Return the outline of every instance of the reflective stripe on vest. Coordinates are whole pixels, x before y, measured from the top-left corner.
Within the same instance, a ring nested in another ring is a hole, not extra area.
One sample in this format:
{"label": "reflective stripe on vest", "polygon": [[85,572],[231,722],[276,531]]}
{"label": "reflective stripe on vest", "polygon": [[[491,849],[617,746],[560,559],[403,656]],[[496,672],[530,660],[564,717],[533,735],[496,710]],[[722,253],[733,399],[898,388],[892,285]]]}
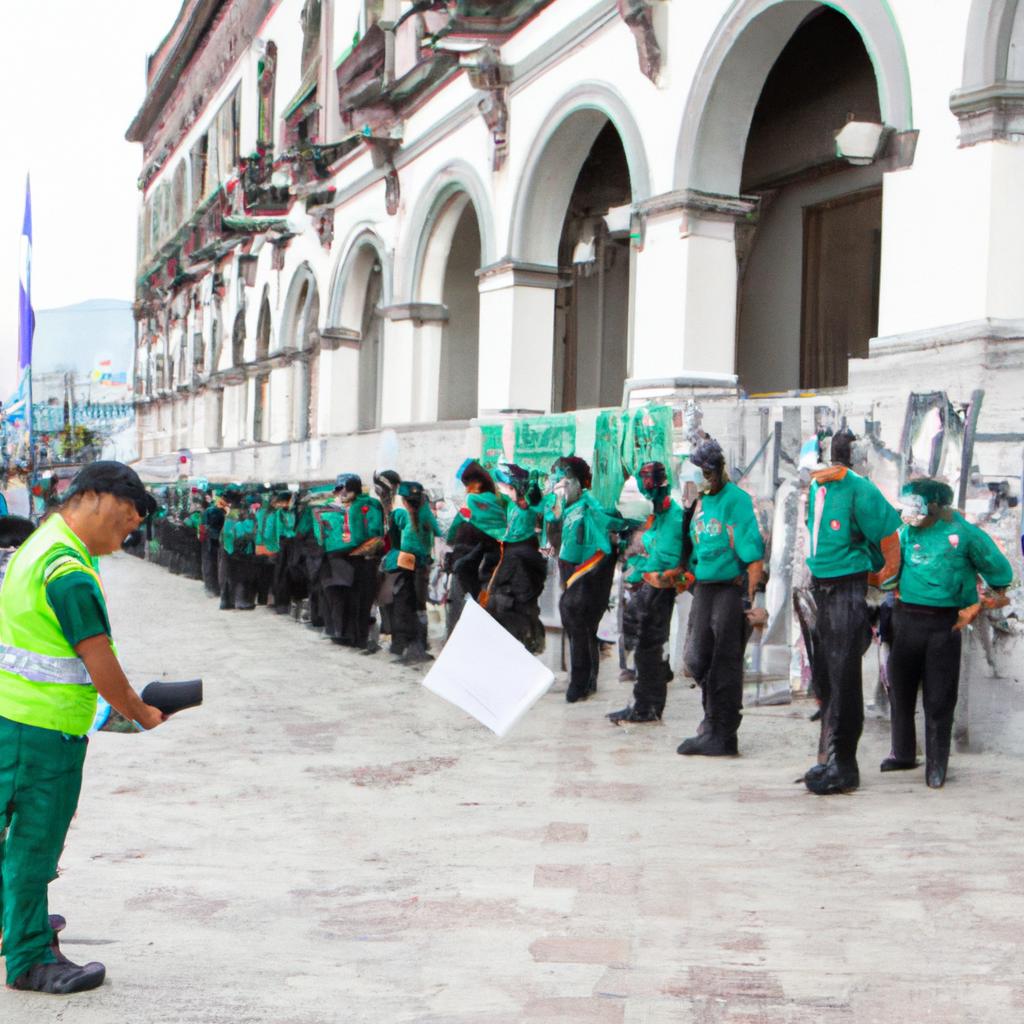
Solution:
{"label": "reflective stripe on vest", "polygon": [[78,657],[64,657],[45,655],[0,643],[0,669],[20,676],[32,682],[86,686],[92,685],[92,680],[82,659]]}

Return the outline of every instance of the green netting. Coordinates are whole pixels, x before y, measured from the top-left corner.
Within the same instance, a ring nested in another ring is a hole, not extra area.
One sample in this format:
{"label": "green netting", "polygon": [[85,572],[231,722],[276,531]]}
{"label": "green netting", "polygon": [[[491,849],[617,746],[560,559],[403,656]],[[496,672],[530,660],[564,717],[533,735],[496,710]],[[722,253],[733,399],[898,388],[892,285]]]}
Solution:
{"label": "green netting", "polygon": [[641,465],[650,461],[662,461],[671,478],[673,474],[672,445],[673,433],[673,409],[664,405],[648,405],[634,410],[628,410],[622,414],[622,462],[628,474],[634,475]]}
{"label": "green netting", "polygon": [[571,413],[527,418],[515,421],[515,463],[527,469],[535,469],[546,474],[555,460],[563,456],[571,455],[575,452],[576,426],[575,415]]}
{"label": "green netting", "polygon": [[503,455],[503,424],[486,424],[480,426],[481,434],[481,465],[490,470],[494,468]]}
{"label": "green netting", "polygon": [[592,461],[592,493],[604,509],[614,509],[625,479],[621,455],[621,419],[623,414],[616,410],[606,410],[599,413],[595,426],[595,437]]}

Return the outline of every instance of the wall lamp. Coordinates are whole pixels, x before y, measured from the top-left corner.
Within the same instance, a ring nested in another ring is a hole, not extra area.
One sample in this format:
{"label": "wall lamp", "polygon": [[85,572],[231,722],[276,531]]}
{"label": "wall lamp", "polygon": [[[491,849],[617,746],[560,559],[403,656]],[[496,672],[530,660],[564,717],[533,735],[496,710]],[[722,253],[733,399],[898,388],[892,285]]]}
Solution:
{"label": "wall lamp", "polygon": [[856,166],[866,166],[874,162],[879,156],[888,133],[886,126],[878,123],[852,120],[846,123],[835,135],[836,156]]}

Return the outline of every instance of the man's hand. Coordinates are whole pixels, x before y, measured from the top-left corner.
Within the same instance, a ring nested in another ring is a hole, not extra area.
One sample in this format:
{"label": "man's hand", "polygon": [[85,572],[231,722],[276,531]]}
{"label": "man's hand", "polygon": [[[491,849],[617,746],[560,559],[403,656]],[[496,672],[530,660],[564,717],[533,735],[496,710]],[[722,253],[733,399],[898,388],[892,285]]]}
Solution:
{"label": "man's hand", "polygon": [[98,693],[117,711],[126,719],[137,722],[147,730],[155,727],[165,720],[163,714],[155,708],[144,703],[129,683],[111,647],[110,641],[106,634],[99,634],[81,641],[74,649],[84,663]]}
{"label": "man's hand", "polygon": [[982,607],[981,603],[979,602],[959,610],[956,624],[953,627],[953,631],[961,631],[973,622],[980,612]]}
{"label": "man's hand", "polygon": [[141,713],[136,716],[135,721],[147,731],[155,728],[167,720],[167,716],[162,712],[149,704],[141,703]]}
{"label": "man's hand", "polygon": [[759,628],[764,627],[768,624],[769,618],[767,609],[759,607],[753,607],[745,612],[748,623],[754,628]]}

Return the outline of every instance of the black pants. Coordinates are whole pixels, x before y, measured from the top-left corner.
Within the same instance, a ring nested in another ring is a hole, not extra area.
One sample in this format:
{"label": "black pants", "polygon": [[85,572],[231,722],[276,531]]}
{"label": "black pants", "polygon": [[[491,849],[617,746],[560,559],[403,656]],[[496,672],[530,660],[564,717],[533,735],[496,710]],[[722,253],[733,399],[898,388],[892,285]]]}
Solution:
{"label": "black pants", "polygon": [[220,592],[220,608],[226,610],[234,609],[249,610],[254,607],[254,579],[252,557],[247,555],[229,554],[221,547],[219,566]]}
{"label": "black pants", "polygon": [[275,558],[264,555],[255,555],[254,560],[254,588],[256,603],[263,606],[268,604],[275,571]]}
{"label": "black pants", "polygon": [[[742,719],[743,671],[743,657],[746,635],[742,588],[733,581],[725,582],[701,582],[696,584],[690,613],[684,658],[688,672],[701,685],[707,729],[714,735],[728,738],[735,735]],[[636,663],[639,671],[639,651]]]}
{"label": "black pants", "polygon": [[282,538],[280,542],[280,550],[274,563],[274,575],[271,586],[275,609],[283,615],[290,610],[292,601],[300,601],[308,596],[308,583],[304,563],[302,542],[292,538]]}
{"label": "black pants", "polygon": [[916,755],[915,713],[919,686],[922,692],[926,737],[926,756],[928,764],[945,767],[948,762],[954,714],[958,693],[962,633],[952,631],[958,616],[957,608],[933,608],[897,603],[893,615],[893,639],[888,663],[891,697],[892,756],[900,761],[914,762]]}
{"label": "black pants", "polygon": [[201,554],[201,568],[205,591],[212,596],[217,596],[220,592],[218,573],[219,539],[208,536],[202,541]]}
{"label": "black pants", "polygon": [[387,584],[391,594],[390,611],[390,619],[392,643],[391,652],[397,654],[403,654],[412,649],[425,654],[427,638],[425,622],[419,615],[416,574],[414,570],[401,569],[387,574]]}
{"label": "black pants", "polygon": [[813,579],[811,588],[817,611],[814,633],[815,659],[814,682],[823,705],[822,724],[822,752],[831,760],[847,764],[855,761],[864,718],[862,671],[862,658],[872,640],[866,601],[866,573],[832,579]]}
{"label": "black pants", "polygon": [[540,552],[537,538],[531,538],[521,542],[504,545],[500,562],[493,575],[488,589],[487,610],[503,627],[532,653],[538,653],[544,650],[544,631],[539,612],[539,598],[544,588],[547,576],[547,561]]}
{"label": "black pants", "polygon": [[652,711],[660,717],[665,707],[668,681],[673,677],[664,646],[669,639],[676,594],[675,588],[658,589],[645,582],[633,594],[629,608],[636,639],[635,662],[637,677],[633,690],[634,706],[639,711]]}
{"label": "black pants", "polygon": [[355,577],[351,597],[351,611],[347,618],[347,637],[353,646],[363,649],[368,648],[370,631],[373,623],[373,606],[376,600],[379,587],[379,559],[375,557],[356,557],[352,559],[355,571]]}
{"label": "black pants", "polygon": [[596,691],[599,665],[599,644],[596,633],[600,620],[607,609],[616,561],[612,554],[606,554],[596,566],[567,586],[569,579],[578,568],[576,564],[560,561],[559,566],[563,586],[566,586],[559,603],[560,618],[570,646],[570,675],[567,697],[571,702]]}

